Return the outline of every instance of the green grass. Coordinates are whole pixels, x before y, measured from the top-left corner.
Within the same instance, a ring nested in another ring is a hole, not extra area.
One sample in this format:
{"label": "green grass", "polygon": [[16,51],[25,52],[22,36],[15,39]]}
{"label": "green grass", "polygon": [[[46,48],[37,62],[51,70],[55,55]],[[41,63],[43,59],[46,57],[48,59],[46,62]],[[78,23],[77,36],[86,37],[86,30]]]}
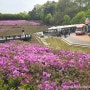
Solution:
{"label": "green grass", "polygon": [[47,38],[46,41],[48,43],[50,43],[50,46],[56,48],[56,49],[60,49],[63,50],[61,49],[74,51],[80,52],[83,52],[90,53],[90,48],[82,47],[78,46],[68,45],[59,38],[49,37],[51,38]]}
{"label": "green grass", "polygon": [[48,27],[43,25],[44,26],[33,26],[26,24],[22,25],[4,25],[0,26],[0,36],[13,35],[18,35],[22,34],[22,29],[24,29],[26,34],[30,34],[41,31],[47,30]]}
{"label": "green grass", "polygon": [[25,24],[21,25],[0,25],[0,36],[4,36],[17,35],[22,35],[22,30],[24,29],[25,30],[25,34],[32,34],[32,39],[28,41],[31,43],[37,43],[42,44],[42,42],[40,42],[40,41],[35,34],[34,36],[33,33],[34,33],[46,30],[48,29],[48,27],[44,25],[40,26],[33,26],[28,24]]}

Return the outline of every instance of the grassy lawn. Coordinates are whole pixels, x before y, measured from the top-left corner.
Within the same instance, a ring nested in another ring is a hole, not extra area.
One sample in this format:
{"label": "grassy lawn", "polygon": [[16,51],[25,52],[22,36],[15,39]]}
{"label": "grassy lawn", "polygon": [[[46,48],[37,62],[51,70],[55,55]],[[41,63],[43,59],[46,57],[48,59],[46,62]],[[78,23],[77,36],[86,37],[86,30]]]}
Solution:
{"label": "grassy lawn", "polygon": [[74,51],[81,52],[85,52],[90,53],[90,49],[88,48],[77,46],[71,46],[73,45],[70,46],[68,45],[59,38],[49,37],[51,38],[47,38],[46,41],[48,43],[50,43],[50,46],[56,48],[56,49],[60,49],[63,50],[61,49]]}
{"label": "grassy lawn", "polygon": [[13,35],[18,35],[22,34],[22,30],[23,28],[26,34],[30,34],[41,31],[47,30],[48,27],[43,25],[44,26],[32,26],[28,24],[24,24],[22,25],[4,25],[0,26],[0,36]]}

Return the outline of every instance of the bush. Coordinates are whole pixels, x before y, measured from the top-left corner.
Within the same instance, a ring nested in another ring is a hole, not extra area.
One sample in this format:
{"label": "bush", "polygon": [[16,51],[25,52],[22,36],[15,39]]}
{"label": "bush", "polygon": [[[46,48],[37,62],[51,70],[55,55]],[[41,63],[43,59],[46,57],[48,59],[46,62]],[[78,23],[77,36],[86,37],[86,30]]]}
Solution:
{"label": "bush", "polygon": [[75,52],[62,50],[55,53],[51,51],[53,50],[47,47],[35,44],[31,44],[27,42],[17,41],[11,41],[6,43],[0,44],[0,90],[58,90],[63,88],[65,90],[65,89],[73,86],[78,88],[80,85],[83,86],[89,86],[90,82],[90,54],[84,53]]}

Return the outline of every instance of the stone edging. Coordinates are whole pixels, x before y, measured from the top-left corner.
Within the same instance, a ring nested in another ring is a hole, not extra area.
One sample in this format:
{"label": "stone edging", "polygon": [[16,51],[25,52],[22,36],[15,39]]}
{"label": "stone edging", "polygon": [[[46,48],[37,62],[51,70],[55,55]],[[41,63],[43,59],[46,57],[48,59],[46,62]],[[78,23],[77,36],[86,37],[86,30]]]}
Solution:
{"label": "stone edging", "polygon": [[90,48],[90,46],[86,44],[73,43],[72,42],[67,40],[63,38],[60,39],[66,43],[66,44],[71,45],[84,47]]}

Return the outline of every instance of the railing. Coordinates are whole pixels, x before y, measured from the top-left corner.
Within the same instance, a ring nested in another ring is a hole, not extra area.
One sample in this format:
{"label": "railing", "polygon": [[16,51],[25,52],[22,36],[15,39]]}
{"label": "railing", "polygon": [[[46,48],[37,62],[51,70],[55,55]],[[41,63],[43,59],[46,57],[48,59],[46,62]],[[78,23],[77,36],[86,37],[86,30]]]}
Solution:
{"label": "railing", "polygon": [[11,40],[23,40],[27,41],[31,39],[32,36],[28,34],[24,34],[26,35],[13,35],[9,36],[11,35],[5,36],[0,36],[0,43],[3,42]]}

